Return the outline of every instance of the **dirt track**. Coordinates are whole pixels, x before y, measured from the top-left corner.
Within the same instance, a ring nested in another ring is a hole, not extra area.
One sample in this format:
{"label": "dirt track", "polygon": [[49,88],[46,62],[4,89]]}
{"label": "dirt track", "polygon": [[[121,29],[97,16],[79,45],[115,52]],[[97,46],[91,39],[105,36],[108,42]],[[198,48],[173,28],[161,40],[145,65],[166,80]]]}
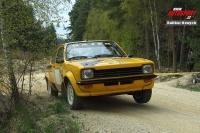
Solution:
{"label": "dirt track", "polygon": [[[82,110],[72,111],[72,115],[73,114],[78,117],[79,122],[83,123],[84,127],[82,129],[83,132],[92,133],[155,133],[200,133],[200,92],[195,92],[178,88],[171,87],[166,81],[161,83],[155,83],[153,90],[152,98],[149,103],[141,105],[137,104],[132,97],[127,95],[113,96],[100,97],[86,98]],[[47,94],[45,82],[42,81],[41,84],[34,85],[33,89],[39,91],[44,95],[49,96]]]}

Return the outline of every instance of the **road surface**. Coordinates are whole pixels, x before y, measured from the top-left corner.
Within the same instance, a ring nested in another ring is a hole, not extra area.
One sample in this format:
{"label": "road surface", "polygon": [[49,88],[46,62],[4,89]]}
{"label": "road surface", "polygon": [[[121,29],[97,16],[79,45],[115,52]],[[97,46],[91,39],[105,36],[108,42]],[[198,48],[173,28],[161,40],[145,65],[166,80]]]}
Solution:
{"label": "road surface", "polygon": [[[82,126],[81,127],[82,132],[89,133],[200,133],[200,92],[196,92],[170,86],[167,82],[163,82],[159,83],[155,83],[153,90],[152,97],[149,103],[140,105],[135,102],[133,98],[129,95],[107,96],[86,98],[82,110],[74,110],[70,112],[78,118],[78,120]],[[44,81],[42,81],[41,84],[37,84],[33,89],[42,93],[47,93],[46,86]]]}

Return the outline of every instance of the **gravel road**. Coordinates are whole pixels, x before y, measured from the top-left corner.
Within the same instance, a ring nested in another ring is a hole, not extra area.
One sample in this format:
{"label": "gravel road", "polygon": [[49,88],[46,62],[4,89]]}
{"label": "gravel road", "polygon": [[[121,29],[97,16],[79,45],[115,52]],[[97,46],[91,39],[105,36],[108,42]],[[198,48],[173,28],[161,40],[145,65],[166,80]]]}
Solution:
{"label": "gravel road", "polygon": [[[75,110],[71,111],[74,116],[77,116],[80,123],[83,123],[82,132],[87,133],[200,133],[200,92],[196,92],[173,87],[165,82],[155,83],[153,90],[152,97],[149,103],[140,105],[135,102],[132,96],[126,95],[111,96],[97,97],[86,98],[82,110]],[[42,84],[38,84],[32,88],[47,93],[46,88],[45,82],[42,82]]]}

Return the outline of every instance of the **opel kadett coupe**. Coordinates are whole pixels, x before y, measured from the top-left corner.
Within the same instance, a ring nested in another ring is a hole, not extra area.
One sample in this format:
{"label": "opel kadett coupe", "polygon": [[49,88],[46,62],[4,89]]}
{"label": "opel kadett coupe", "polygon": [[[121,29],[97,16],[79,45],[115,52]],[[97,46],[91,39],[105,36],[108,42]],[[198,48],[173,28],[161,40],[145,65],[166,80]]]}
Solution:
{"label": "opel kadett coupe", "polygon": [[96,40],[92,41],[83,41],[71,42],[64,44],[58,46],[51,57],[46,66],[45,77],[47,85],[47,89],[50,95],[57,96],[60,91],[62,96],[66,100],[70,108],[70,109],[74,110],[82,108],[84,99],[86,97],[96,96],[113,95],[125,94],[132,95],[134,99],[137,103],[147,103],[151,98],[152,93],[152,89],[154,85],[154,80],[156,76],[154,73],[155,69],[155,65],[153,61],[147,59],[141,58],[136,58],[126,54],[122,48],[116,43],[112,41],[102,40]]}

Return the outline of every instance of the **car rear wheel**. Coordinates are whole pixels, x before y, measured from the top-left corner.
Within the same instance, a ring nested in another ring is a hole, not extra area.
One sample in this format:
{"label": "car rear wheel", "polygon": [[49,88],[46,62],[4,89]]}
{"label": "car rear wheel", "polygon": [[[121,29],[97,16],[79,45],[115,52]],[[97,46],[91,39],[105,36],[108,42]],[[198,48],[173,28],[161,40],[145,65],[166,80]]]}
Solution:
{"label": "car rear wheel", "polygon": [[139,103],[147,103],[151,98],[152,93],[152,89],[147,89],[149,90],[136,91],[133,93],[133,97],[136,102]]}
{"label": "car rear wheel", "polygon": [[83,103],[84,99],[85,98],[77,96],[75,92],[73,87],[70,82],[68,82],[67,87],[67,101],[70,108],[70,109],[75,110],[82,108]]}
{"label": "car rear wheel", "polygon": [[66,87],[64,83],[62,83],[61,90],[61,95],[63,100],[67,100],[67,96]]}
{"label": "car rear wheel", "polygon": [[55,91],[51,86],[50,82],[47,80],[46,81],[47,85],[47,89],[50,96],[54,96],[57,97],[58,95],[58,91]]}

